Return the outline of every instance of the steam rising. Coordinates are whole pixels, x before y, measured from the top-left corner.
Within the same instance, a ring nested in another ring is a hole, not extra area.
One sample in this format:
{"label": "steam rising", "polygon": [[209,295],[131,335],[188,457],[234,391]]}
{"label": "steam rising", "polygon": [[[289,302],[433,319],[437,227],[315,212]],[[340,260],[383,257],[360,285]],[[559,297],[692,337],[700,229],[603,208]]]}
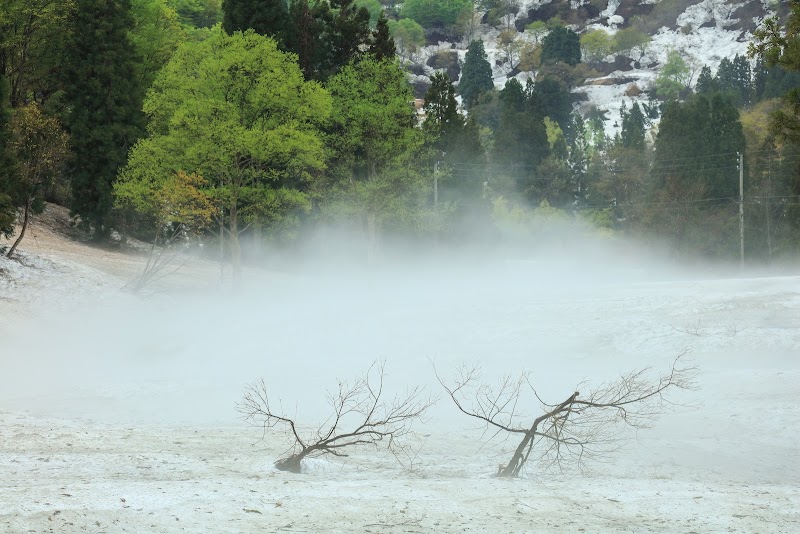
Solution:
{"label": "steam rising", "polygon": [[[325,417],[324,390],[335,385],[335,379],[356,376],[377,359],[386,359],[387,386],[398,391],[410,385],[426,385],[437,392],[432,364],[446,376],[459,362],[479,363],[488,377],[531,369],[541,396],[557,401],[583,380],[600,381],[639,367],[665,368],[686,347],[701,370],[700,391],[677,401],[703,404],[668,416],[645,439],[653,456],[667,454],[691,468],[710,462],[712,469],[769,477],[780,473],[780,457],[791,443],[784,430],[800,422],[789,406],[773,407],[766,418],[757,413],[768,404],[759,392],[788,395],[798,371],[797,351],[800,346],[800,295],[796,278],[714,278],[720,271],[703,270],[703,279],[613,240],[554,240],[548,247],[483,254],[449,254],[443,250],[429,261],[408,261],[412,251],[402,249],[390,264],[367,266],[362,262],[313,258],[285,273],[248,270],[245,285],[236,295],[215,289],[141,298],[128,295],[99,295],[88,304],[9,327],[0,341],[0,409],[58,416],[81,417],[134,424],[238,424],[234,408],[244,385],[261,376],[287,410],[312,424]],[[472,428],[443,400],[431,411],[428,432]],[[768,437],[741,436],[741,430],[757,423]],[[781,474],[800,479],[796,467]],[[774,445],[760,449],[767,438]]]}

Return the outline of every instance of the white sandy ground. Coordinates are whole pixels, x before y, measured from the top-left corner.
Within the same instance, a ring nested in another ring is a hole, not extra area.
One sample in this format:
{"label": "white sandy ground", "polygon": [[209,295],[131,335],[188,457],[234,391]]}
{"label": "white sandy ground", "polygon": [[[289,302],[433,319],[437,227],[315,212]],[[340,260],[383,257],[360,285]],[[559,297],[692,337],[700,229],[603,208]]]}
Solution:
{"label": "white sandy ground", "polygon": [[[729,277],[705,270],[702,277],[661,269],[634,256],[614,265],[594,252],[558,261],[488,262],[467,271],[450,266],[445,274],[404,270],[402,274],[302,275],[292,277],[263,274],[240,298],[172,292],[144,299],[118,291],[142,258],[76,243],[46,224],[37,226],[35,239],[23,247],[30,269],[0,261],[0,285],[0,533],[357,532],[723,532],[800,533],[800,276]],[[480,363],[487,378],[524,368],[531,371],[541,394],[558,401],[583,379],[600,380],[645,365],[662,371],[686,347],[699,370],[697,390],[674,396],[679,404],[651,429],[622,434],[625,447],[586,473],[541,471],[533,464],[522,480],[501,480],[491,476],[517,443],[496,441],[482,445],[480,430],[441,398],[417,430],[413,461],[370,450],[355,451],[351,457],[309,462],[303,475],[278,472],[271,465],[286,447],[282,434],[261,434],[238,419],[234,407],[244,384],[261,375],[289,412],[308,425],[324,420],[324,390],[363,371],[377,357],[386,359],[388,386],[396,391],[417,383],[437,392],[428,357],[446,377],[459,362]],[[197,263],[180,283],[208,289],[215,273],[213,264]]]}

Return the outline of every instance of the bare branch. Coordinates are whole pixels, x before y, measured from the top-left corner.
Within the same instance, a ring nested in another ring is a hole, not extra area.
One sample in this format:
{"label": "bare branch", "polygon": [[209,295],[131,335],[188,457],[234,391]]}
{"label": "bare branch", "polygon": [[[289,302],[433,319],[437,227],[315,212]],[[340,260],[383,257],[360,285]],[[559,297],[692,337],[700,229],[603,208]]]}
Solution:
{"label": "bare branch", "polygon": [[338,457],[347,456],[347,449],[359,446],[378,446],[382,441],[396,457],[406,446],[402,439],[411,436],[413,422],[421,417],[436,400],[420,388],[413,388],[404,395],[387,400],[384,393],[385,363],[377,362],[372,364],[366,374],[352,382],[339,381],[335,393],[328,392],[327,397],[333,413],[308,439],[302,437],[293,418],[287,416],[280,410],[272,410],[266,386],[262,379],[247,387],[241,402],[237,404],[237,409],[247,421],[262,429],[262,440],[268,430],[282,429],[292,443],[288,456],[280,459],[275,464],[278,469],[300,473],[303,458],[329,454]]}
{"label": "bare branch", "polygon": [[[567,459],[582,469],[586,460],[605,458],[619,446],[617,425],[622,424],[637,429],[648,428],[657,417],[673,405],[664,395],[674,389],[695,389],[693,378],[697,370],[694,366],[681,366],[684,350],[674,361],[668,372],[654,378],[650,376],[650,368],[633,371],[622,375],[616,380],[600,384],[582,396],[578,390],[559,403],[551,404],[543,401],[531,383],[529,374],[524,372],[516,379],[503,377],[496,388],[480,382],[478,369],[460,368],[452,385],[448,385],[437,373],[437,379],[461,412],[501,432],[523,436],[507,465],[500,465],[497,476],[519,476],[535,448],[540,449],[539,460],[542,464],[562,468]],[[527,384],[537,400],[543,413],[526,426],[517,408],[522,392],[521,384]]]}

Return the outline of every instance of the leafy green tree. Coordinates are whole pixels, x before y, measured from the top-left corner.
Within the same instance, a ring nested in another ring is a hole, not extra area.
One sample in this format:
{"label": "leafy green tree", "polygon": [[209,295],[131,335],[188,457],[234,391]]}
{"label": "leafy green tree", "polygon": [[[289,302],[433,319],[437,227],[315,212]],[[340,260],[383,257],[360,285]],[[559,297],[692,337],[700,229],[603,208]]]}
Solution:
{"label": "leafy green tree", "polygon": [[178,14],[162,0],[131,0],[132,13],[134,24],[129,36],[131,42],[137,52],[138,60],[136,64],[137,76],[140,86],[147,89],[152,83],[157,73],[169,59],[180,43],[186,39],[185,33],[179,21]]}
{"label": "leafy green tree", "polygon": [[562,62],[572,66],[577,65],[581,60],[581,48],[580,37],[573,31],[567,28],[561,27],[556,27],[546,36],[542,39],[542,54],[541,58],[543,63],[551,63]]}
{"label": "leafy green tree", "polygon": [[22,211],[22,219],[19,234],[7,253],[7,257],[11,257],[24,237],[31,215],[41,213],[44,208],[44,194],[57,175],[61,173],[69,154],[67,134],[63,131],[58,120],[43,114],[38,104],[33,103],[18,109],[14,114],[10,123],[10,134],[6,148],[14,165],[11,170],[12,175],[11,202]]}
{"label": "leafy green tree", "polygon": [[328,81],[327,87],[333,100],[333,112],[328,130],[328,143],[333,151],[333,165],[337,180],[330,185],[332,191],[327,209],[340,215],[359,217],[364,221],[370,247],[370,258],[376,251],[383,225],[410,215],[415,209],[415,201],[419,185],[418,177],[410,167],[411,158],[422,143],[421,131],[416,127],[415,113],[411,104],[413,97],[404,73],[396,61],[366,58],[358,62],[348,65]]}
{"label": "leafy green tree", "polygon": [[222,21],[222,11],[221,0],[167,0],[167,5],[176,11],[181,24],[195,28],[209,28]]}
{"label": "leafy green tree", "polygon": [[223,0],[222,5],[223,14],[222,26],[227,33],[231,34],[237,31],[244,31],[250,29],[261,35],[273,37],[282,41],[288,22],[288,8],[285,0]]}
{"label": "leafy green tree", "polygon": [[385,17],[384,10],[382,6],[378,0],[356,0],[355,5],[359,8],[364,8],[368,11],[370,16],[369,23],[370,28],[373,30],[377,27],[377,23],[381,17]]}
{"label": "leafy green tree", "polygon": [[401,17],[412,19],[425,28],[440,28],[449,27],[455,25],[458,20],[460,15],[468,10],[472,11],[472,3],[467,0],[406,0],[403,4],[402,8],[400,12]]}
{"label": "leafy green tree", "polygon": [[614,44],[612,51],[636,58],[638,62],[643,57],[651,40],[649,35],[633,27],[620,29],[614,36]]}
{"label": "leafy green tree", "polygon": [[660,72],[655,82],[656,91],[658,95],[668,100],[673,100],[678,98],[681,92],[685,90],[689,83],[690,79],[690,69],[681,55],[677,50],[671,50],[668,54],[667,59]]}
{"label": "leafy green tree", "polygon": [[587,31],[580,36],[580,43],[584,58],[591,62],[600,62],[611,53],[615,45],[614,37],[602,29]]}
{"label": "leafy green tree", "polygon": [[142,134],[144,118],[141,112],[143,93],[136,76],[138,59],[129,38],[133,24],[129,0],[78,0],[73,22],[67,60],[63,69],[68,109],[65,122],[69,132],[74,155],[69,166],[72,188],[72,212],[81,217],[83,223],[93,226],[96,238],[105,237],[110,229],[110,215],[113,203],[112,186],[119,168],[124,164],[128,150]]}
{"label": "leafy green tree", "polygon": [[465,56],[465,60],[458,88],[464,102],[465,107],[469,108],[473,106],[482,93],[492,90],[494,87],[492,76],[492,70],[482,41],[472,41],[469,46]]}
{"label": "leafy green tree", "polygon": [[531,34],[533,38],[535,44],[540,44],[541,39],[549,32],[547,25],[544,21],[538,20],[531,23],[526,26],[526,32]]}
{"label": "leafy green tree", "polygon": [[16,108],[32,100],[44,102],[62,90],[62,81],[59,76],[64,59],[64,52],[67,46],[68,28],[76,6],[74,0],[4,0],[0,9],[0,73],[5,75],[9,84],[9,98],[12,107]]}
{"label": "leafy green tree", "polygon": [[148,136],[135,145],[115,187],[118,207],[136,208],[181,171],[202,177],[211,184],[207,192],[222,210],[218,222],[224,230],[232,259],[234,283],[238,284],[241,277],[240,234],[251,224],[267,225],[280,220],[296,210],[308,208],[307,185],[324,167],[324,149],[319,128],[331,113],[330,97],[317,82],[305,82],[293,56],[278,51],[276,42],[250,31],[229,35],[217,28],[205,42],[183,44],[158,76],[144,106],[149,119]]}
{"label": "leafy green tree", "polygon": [[409,18],[404,18],[397,21],[388,21],[388,28],[399,50],[401,58],[405,61],[410,60],[413,56],[425,43],[424,29],[416,22]]}
{"label": "leafy green tree", "polygon": [[376,24],[376,28],[372,33],[372,42],[369,49],[370,54],[378,61],[395,58],[396,52],[395,42],[390,33],[388,21],[382,13]]}

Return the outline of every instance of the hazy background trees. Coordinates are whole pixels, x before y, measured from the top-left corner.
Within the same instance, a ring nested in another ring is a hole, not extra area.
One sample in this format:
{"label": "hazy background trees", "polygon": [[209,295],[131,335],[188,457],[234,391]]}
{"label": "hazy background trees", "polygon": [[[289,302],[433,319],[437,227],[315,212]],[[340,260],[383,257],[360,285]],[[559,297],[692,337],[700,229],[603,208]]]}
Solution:
{"label": "hazy background trees", "polygon": [[[240,265],[239,237],[258,243],[291,243],[327,224],[345,225],[363,238],[369,258],[378,254],[380,241],[402,234],[408,239],[445,243],[474,239],[497,244],[498,214],[529,222],[547,212],[565,220],[583,221],[620,235],[667,238],[676,254],[732,258],[737,252],[738,152],[745,155],[746,254],[755,261],[774,261],[798,251],[800,188],[797,169],[800,72],[797,57],[797,1],[786,19],[765,22],[748,57],[725,58],[716,66],[701,66],[684,50],[670,50],[652,86],[630,84],[617,125],[609,125],[606,110],[590,107],[576,114],[577,87],[619,57],[634,64],[646,57],[650,39],[648,21],[636,20],[614,32],[581,29],[556,17],[517,28],[508,16],[520,8],[513,2],[406,2],[399,12],[372,0],[293,0],[287,3],[259,0],[8,0],[0,11],[0,227],[7,236],[25,221],[25,202],[18,201],[23,168],[7,141],[22,134],[17,117],[35,103],[43,121],[56,120],[70,137],[66,170],[37,188],[36,199],[69,205],[78,220],[102,242],[114,230],[150,240],[171,225],[145,200],[172,184],[185,194],[192,189],[174,182],[179,173],[197,177],[192,186],[215,203],[213,222],[197,231],[198,239],[230,241],[221,248],[225,260]],[[415,108],[407,71],[418,69],[420,47],[442,38],[469,41],[480,12],[501,34],[496,55],[489,57],[482,41],[471,41],[462,62],[455,51],[443,48],[428,58],[430,86],[415,79],[414,93],[426,101]],[[652,11],[657,20],[670,16],[675,3],[661,2]],[[207,69],[210,83],[200,87],[190,69]],[[254,61],[243,42],[265,51],[264,61]],[[496,87],[492,71],[511,74],[504,87]]]}

